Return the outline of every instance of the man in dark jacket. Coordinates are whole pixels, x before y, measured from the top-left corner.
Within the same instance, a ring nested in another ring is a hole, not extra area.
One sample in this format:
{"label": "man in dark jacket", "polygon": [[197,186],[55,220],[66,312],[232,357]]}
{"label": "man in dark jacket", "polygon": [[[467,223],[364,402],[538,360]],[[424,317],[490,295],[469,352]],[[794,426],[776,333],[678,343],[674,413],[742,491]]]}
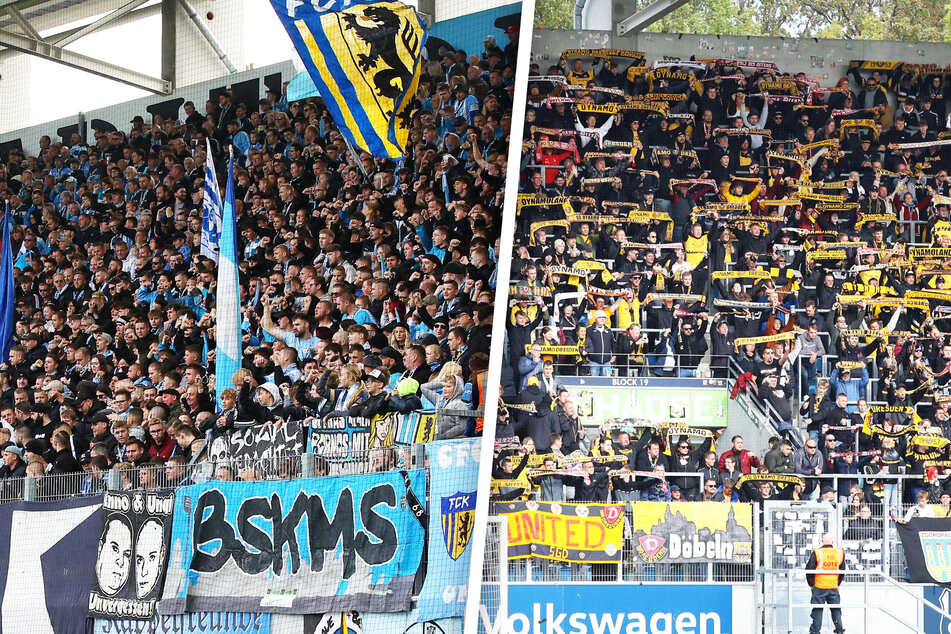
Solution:
{"label": "man in dark jacket", "polygon": [[596,467],[595,462],[587,462],[582,466],[587,476],[581,477],[564,477],[565,485],[573,486],[575,491],[573,501],[577,503],[590,502],[608,502],[609,479],[607,469]]}
{"label": "man in dark jacket", "polygon": [[524,416],[520,416],[520,421],[516,426],[516,433],[523,439],[530,436],[534,441],[537,453],[541,454],[549,452],[551,433],[561,433],[558,418],[552,408],[552,402],[550,397],[540,386],[537,378],[533,377],[529,381],[528,387],[519,394],[519,402],[535,405],[534,411],[524,412]]}
{"label": "man in dark jacket", "polygon": [[788,474],[795,473],[795,464],[792,449],[792,444],[788,441],[784,440],[776,447],[765,454],[764,461],[764,466],[767,468],[769,473]]}
{"label": "man in dark jacket", "polygon": [[47,462],[50,466],[48,474],[57,474],[78,473],[82,471],[82,467],[72,454],[70,450],[69,437],[65,432],[57,432],[50,439],[51,448]]}
{"label": "man in dark jacket", "polygon": [[685,320],[680,322],[673,348],[678,360],[680,377],[696,377],[697,367],[708,349],[704,336],[707,326],[707,313],[699,313],[699,323],[695,326],[693,320]]}
{"label": "man in dark jacket", "polygon": [[544,314],[544,300],[540,297],[536,297],[536,312],[534,318],[530,318],[526,312],[527,306],[519,306],[507,324],[507,331],[509,342],[509,361],[515,375],[515,383],[519,384],[518,362],[525,353],[526,346],[532,343],[532,333],[542,322]]}
{"label": "man in dark jacket", "polygon": [[367,392],[366,398],[359,400],[348,409],[349,416],[358,416],[370,418],[378,414],[382,414],[388,412],[388,399],[389,395],[384,389],[389,380],[389,374],[384,370],[377,368],[368,371],[365,375],[365,381]]}
{"label": "man in dark jacket", "polygon": [[[685,473],[698,472],[701,460],[704,455],[715,448],[715,439],[712,435],[695,448],[691,447],[690,441],[686,437],[682,437],[676,444],[672,456],[668,458],[669,468],[670,473],[678,472]],[[695,476],[679,477],[669,479],[672,484],[677,485],[680,489],[684,499],[692,499],[700,492],[700,480]]]}
{"label": "man in dark jacket", "polygon": [[711,332],[711,341],[712,345],[711,360],[711,365],[712,375],[717,378],[728,378],[729,359],[734,356],[733,336],[729,332],[729,325],[726,320],[722,320],[717,325],[715,330]]}
{"label": "man in dark jacket", "polygon": [[14,443],[9,442],[2,448],[2,457],[3,465],[0,469],[0,478],[24,477],[27,466],[23,460],[23,450]]}
{"label": "man in dark jacket", "polygon": [[589,362],[592,376],[611,376],[611,367],[615,360],[614,349],[614,336],[610,328],[606,325],[607,315],[605,311],[599,310],[595,312],[595,326],[589,329],[585,341],[585,348]]}

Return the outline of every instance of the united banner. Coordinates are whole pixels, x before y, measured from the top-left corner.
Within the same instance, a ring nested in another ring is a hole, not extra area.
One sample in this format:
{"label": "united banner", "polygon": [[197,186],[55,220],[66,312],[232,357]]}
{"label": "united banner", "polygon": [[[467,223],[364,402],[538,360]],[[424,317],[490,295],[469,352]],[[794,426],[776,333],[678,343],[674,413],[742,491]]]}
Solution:
{"label": "united banner", "polygon": [[951,582],[951,518],[926,518],[916,517],[904,523],[900,522],[896,523],[907,563],[908,580],[913,583],[933,583],[948,586]]}
{"label": "united banner", "polygon": [[94,582],[89,595],[88,604],[90,616],[149,620],[154,616],[156,602],[161,596],[168,555],[174,492],[140,491],[131,492],[109,492],[104,495],[102,531],[98,543]]}
{"label": "united banner", "polygon": [[399,2],[353,2],[349,0],[332,0],[323,3],[287,2],[283,0],[272,0],[272,4],[338,127],[348,142],[378,157],[397,159],[403,155],[408,136],[411,107],[419,80],[421,55],[427,36],[424,24],[412,7]]}
{"label": "united banner", "polygon": [[98,540],[102,526],[101,496],[46,503],[14,502],[0,505],[0,634],[85,634],[88,594],[93,580]]}
{"label": "united banner", "polygon": [[504,503],[498,511],[507,518],[508,528],[509,558],[516,559],[533,557],[578,563],[613,563],[621,559],[624,521],[624,505],[555,503],[528,501]]}
{"label": "united banner", "polygon": [[422,559],[426,522],[425,470],[394,471],[358,476],[302,479],[290,481],[210,482],[181,488],[176,492],[170,562],[159,612],[166,615],[194,611],[305,614],[353,611],[390,612],[408,610],[415,578]]}
{"label": "united banner", "polygon": [[220,613],[192,612],[179,615],[156,616],[150,621],[95,619],[93,634],[271,634],[271,615],[258,613]]}
{"label": "united banner", "polygon": [[470,543],[476,519],[476,494],[478,479],[481,438],[431,442],[426,445],[426,455],[430,470],[430,498],[432,502],[430,515],[427,552],[427,574],[418,602],[421,621],[464,615],[471,555]]}
{"label": "united banner", "polygon": [[752,509],[751,504],[715,502],[688,502],[672,504],[665,502],[634,502],[633,507],[633,542],[636,555],[641,561],[653,563],[687,563],[704,562],[747,563],[751,561],[752,549]]}

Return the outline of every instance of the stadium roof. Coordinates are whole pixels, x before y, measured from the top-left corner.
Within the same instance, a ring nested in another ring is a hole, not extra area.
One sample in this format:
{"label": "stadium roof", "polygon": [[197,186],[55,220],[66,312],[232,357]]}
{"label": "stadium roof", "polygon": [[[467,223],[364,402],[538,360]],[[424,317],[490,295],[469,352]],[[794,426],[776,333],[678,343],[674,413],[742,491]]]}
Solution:
{"label": "stadium roof", "polygon": [[[0,0],[0,47],[5,47],[1,54],[13,51],[35,56],[152,92],[160,94],[170,94],[174,88],[176,57],[176,11],[182,10],[227,69],[231,72],[237,72],[219,45],[214,36],[201,21],[188,0],[114,0],[106,2],[76,2],[72,0]],[[69,49],[69,45],[83,37],[104,28],[117,26],[124,21],[135,20],[155,15],[162,15],[162,47],[161,78],[131,70],[115,63],[81,54]],[[45,37],[39,35],[40,31],[53,33]]]}

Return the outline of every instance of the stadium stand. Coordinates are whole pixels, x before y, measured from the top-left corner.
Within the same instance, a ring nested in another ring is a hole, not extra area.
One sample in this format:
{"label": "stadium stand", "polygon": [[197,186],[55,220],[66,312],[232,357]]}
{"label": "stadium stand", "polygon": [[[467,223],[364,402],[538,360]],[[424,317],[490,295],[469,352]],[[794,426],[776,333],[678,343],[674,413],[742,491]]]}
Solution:
{"label": "stadium stand", "polygon": [[[502,51],[489,36],[484,50],[469,55],[442,41],[424,62],[406,156],[399,163],[351,153],[319,98],[293,102],[271,90],[258,102],[233,103],[229,90],[204,104],[185,103],[178,119],[136,116],[127,131],[98,131],[87,145],[76,135],[66,144],[42,137],[38,156],[27,156],[14,147],[0,162],[0,191],[10,207],[16,284],[15,344],[0,369],[2,389],[0,499],[52,500],[117,488],[169,488],[205,479],[292,478],[307,474],[301,458],[313,441],[306,430],[328,421],[364,420],[379,437],[358,449],[346,443],[320,456],[310,475],[344,472],[330,463],[351,459],[372,472],[409,465],[404,449],[413,443],[481,434],[513,80],[514,46]],[[216,264],[200,254],[205,163],[213,161],[223,193],[228,152],[236,154],[236,203],[244,359],[235,376],[214,376]],[[215,382],[231,385],[216,409]]]}
{"label": "stadium stand", "polygon": [[[880,538],[883,517],[946,516],[951,490],[949,471],[951,345],[944,330],[951,300],[951,236],[946,75],[942,68],[898,62],[853,61],[832,87],[784,70],[774,62],[728,59],[648,59],[645,53],[610,49],[569,49],[555,65],[530,68],[519,199],[493,489],[495,500],[529,499],[576,502],[817,500],[836,503],[856,518],[850,537],[867,530],[871,511]],[[683,429],[694,421],[633,420],[619,411],[586,427],[580,421],[577,394],[561,383],[603,377],[626,378],[728,381],[733,393],[770,422],[771,444],[756,454],[744,447],[742,434],[721,437],[724,428]]]}

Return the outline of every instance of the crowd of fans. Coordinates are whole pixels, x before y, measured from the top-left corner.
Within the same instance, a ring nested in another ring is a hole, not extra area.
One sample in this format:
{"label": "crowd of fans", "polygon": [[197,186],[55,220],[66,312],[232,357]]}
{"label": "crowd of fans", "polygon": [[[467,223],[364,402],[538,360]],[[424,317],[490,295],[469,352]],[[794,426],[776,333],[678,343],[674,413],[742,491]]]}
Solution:
{"label": "crowd of fans", "polygon": [[[858,518],[900,514],[898,506],[914,504],[908,515],[947,513],[951,502],[949,473],[951,342],[943,330],[951,314],[950,121],[946,110],[947,70],[923,65],[856,61],[831,88],[800,74],[785,73],[775,63],[746,60],[646,60],[642,52],[566,50],[558,64],[530,70],[519,197],[493,490],[496,499],[532,498],[575,501],[820,499],[847,506]],[[770,417],[778,433],[764,454],[752,455],[739,435],[716,443],[723,430],[680,430],[665,421],[601,420],[596,428],[580,425],[574,394],[560,384],[560,377],[575,376],[713,377],[727,379],[735,397],[742,391]],[[913,475],[902,483],[882,475]]]}
{"label": "crowd of fans", "polygon": [[[207,459],[210,442],[237,429],[333,415],[363,416],[437,408],[435,438],[480,434],[488,356],[514,73],[514,46],[503,50],[488,36],[481,56],[441,45],[424,62],[405,157],[396,163],[349,150],[319,97],[291,103],[273,90],[257,103],[233,103],[229,91],[204,104],[204,114],[188,101],[179,120],[135,117],[128,131],[97,131],[87,144],[77,134],[61,142],[43,136],[36,157],[13,148],[0,162],[0,196],[10,207],[15,264],[15,333],[9,356],[0,367],[1,499],[20,497],[25,475],[48,479],[47,494],[101,491],[107,470],[151,466],[143,475],[123,475],[122,486],[174,486],[183,482],[189,465]],[[231,377],[215,377],[216,262],[200,254],[205,163],[212,161],[223,192],[230,148],[236,157],[235,190],[242,317],[243,368]],[[228,480],[241,475],[226,464],[214,476]],[[229,382],[217,405],[214,386]],[[52,476],[72,475],[58,485]]]}

